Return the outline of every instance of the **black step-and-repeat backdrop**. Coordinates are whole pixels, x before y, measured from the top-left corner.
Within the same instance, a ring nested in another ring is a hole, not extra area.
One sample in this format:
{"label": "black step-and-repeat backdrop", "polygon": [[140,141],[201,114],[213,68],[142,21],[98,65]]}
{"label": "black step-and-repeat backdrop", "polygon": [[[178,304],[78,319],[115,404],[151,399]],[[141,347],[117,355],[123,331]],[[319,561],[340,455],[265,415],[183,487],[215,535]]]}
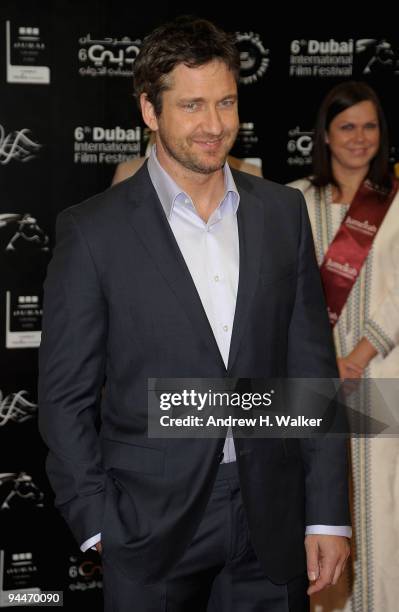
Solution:
{"label": "black step-and-repeat backdrop", "polygon": [[[52,508],[53,497],[44,472],[45,449],[37,433],[37,348],[40,342],[42,305],[42,284],[53,245],[55,217],[63,209],[109,186],[117,163],[145,153],[145,134],[132,94],[132,69],[144,35],[163,21],[194,8],[166,6],[154,16],[150,6],[104,0],[75,2],[63,0],[3,0],[0,6],[0,436],[0,607],[8,607],[8,592],[18,590],[63,590],[67,610],[80,603],[94,606],[100,603],[102,582],[98,555],[92,551],[82,555],[63,522]],[[234,34],[241,53],[240,115],[241,129],[233,154],[262,164],[264,176],[281,183],[309,174],[312,154],[312,128],[319,103],[327,90],[341,80],[353,79],[368,81],[380,94],[390,127],[392,164],[399,160],[399,43],[392,23],[377,28],[371,15],[361,29],[346,31],[344,21],[329,30],[326,24],[311,27],[286,15],[286,22],[266,20],[254,10],[217,8],[200,12]]]}

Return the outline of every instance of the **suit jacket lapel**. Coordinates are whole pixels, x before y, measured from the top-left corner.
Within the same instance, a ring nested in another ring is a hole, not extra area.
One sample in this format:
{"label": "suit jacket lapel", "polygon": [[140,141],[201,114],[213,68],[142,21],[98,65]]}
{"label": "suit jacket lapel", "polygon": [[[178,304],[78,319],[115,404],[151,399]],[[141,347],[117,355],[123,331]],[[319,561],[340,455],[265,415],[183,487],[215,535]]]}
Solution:
{"label": "suit jacket lapel", "polygon": [[131,180],[131,197],[128,203],[128,210],[129,222],[136,236],[140,240],[174,293],[177,299],[182,305],[187,316],[190,320],[196,333],[206,345],[211,354],[215,356],[225,371],[225,366],[197,290],[191,276],[150,179],[145,164]]}
{"label": "suit jacket lapel", "polygon": [[240,175],[234,174],[234,178],[240,194],[240,204],[238,210],[238,224],[240,259],[239,281],[236,306],[228,364],[228,371],[232,368],[237,357],[252,302],[259,278],[259,274],[264,228],[264,205],[244,187]]}

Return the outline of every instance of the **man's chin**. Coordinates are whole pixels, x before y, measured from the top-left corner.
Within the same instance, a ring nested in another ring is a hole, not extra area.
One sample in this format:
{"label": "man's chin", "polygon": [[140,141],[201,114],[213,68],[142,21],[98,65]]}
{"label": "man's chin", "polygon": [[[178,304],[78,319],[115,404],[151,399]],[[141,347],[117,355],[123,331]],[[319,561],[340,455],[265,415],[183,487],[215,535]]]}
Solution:
{"label": "man's chin", "polygon": [[222,163],[217,165],[207,166],[203,166],[197,167],[197,172],[198,172],[205,175],[210,174],[212,174],[219,171],[223,168],[224,164],[224,162]]}
{"label": "man's chin", "polygon": [[227,158],[227,156],[222,158],[216,159],[210,159],[206,161],[204,160],[199,160],[193,164],[193,169],[198,172],[204,174],[211,174],[218,171],[223,168]]}

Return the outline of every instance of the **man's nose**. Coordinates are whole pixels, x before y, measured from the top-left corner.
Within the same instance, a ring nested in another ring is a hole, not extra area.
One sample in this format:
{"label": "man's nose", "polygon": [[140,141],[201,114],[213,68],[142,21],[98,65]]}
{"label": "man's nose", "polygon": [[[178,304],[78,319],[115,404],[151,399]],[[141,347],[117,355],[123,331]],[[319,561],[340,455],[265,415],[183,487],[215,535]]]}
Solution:
{"label": "man's nose", "polygon": [[217,136],[221,134],[223,130],[223,124],[221,119],[220,114],[217,108],[209,107],[207,110],[206,116],[204,120],[204,127],[207,132],[213,135]]}

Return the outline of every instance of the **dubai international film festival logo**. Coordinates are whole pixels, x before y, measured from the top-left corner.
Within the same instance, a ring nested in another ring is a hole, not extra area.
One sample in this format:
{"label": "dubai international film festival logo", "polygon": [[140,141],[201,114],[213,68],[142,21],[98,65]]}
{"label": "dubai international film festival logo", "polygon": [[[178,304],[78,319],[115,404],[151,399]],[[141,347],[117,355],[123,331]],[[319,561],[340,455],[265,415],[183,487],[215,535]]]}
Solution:
{"label": "dubai international film festival logo", "polygon": [[265,48],[259,34],[252,32],[241,33],[236,31],[235,37],[236,45],[238,48],[240,56],[240,83],[246,85],[256,83],[263,77],[267,70],[270,62],[270,50]]}
{"label": "dubai international film festival logo", "polygon": [[7,135],[4,128],[0,123],[0,164],[5,165],[9,164],[13,160],[24,162],[29,161],[37,157],[42,146],[30,136],[31,130],[27,128],[12,131]]}
{"label": "dubai international film festival logo", "polygon": [[83,76],[98,77],[96,76],[117,77],[127,77],[131,78],[133,75],[133,64],[140,50],[142,41],[139,39],[132,40],[128,35],[120,38],[107,37],[100,39],[92,38],[90,32],[79,39],[79,48],[78,52],[79,68],[79,74]]}
{"label": "dubai international film festival logo", "polygon": [[10,21],[6,21],[6,61],[7,83],[34,84],[50,84],[50,69],[48,65],[48,53],[46,45],[41,34],[40,29],[37,25],[33,25],[14,26]]}
{"label": "dubai international film festival logo", "polygon": [[70,564],[68,570],[68,590],[72,592],[82,592],[95,589],[102,589],[103,585],[102,578],[102,565],[97,558],[94,560],[82,555],[76,555],[74,554],[69,557]]}
{"label": "dubai international film festival logo", "polygon": [[312,162],[313,136],[313,131],[302,130],[300,126],[296,126],[295,128],[288,131],[288,137],[287,148],[288,154],[287,163],[291,166],[301,166],[299,167],[310,165]]}
{"label": "dubai international film festival logo", "polygon": [[31,507],[40,508],[44,507],[44,494],[34,482],[31,476],[27,472],[22,472],[0,473],[0,511],[8,511],[22,507]]}
{"label": "dubai international film festival logo", "polygon": [[0,389],[0,428],[10,422],[17,423],[21,423],[33,419],[37,413],[37,404],[30,402],[26,397],[28,391],[22,390],[8,395],[4,397],[2,392]]}
{"label": "dubai international film festival logo", "polygon": [[132,128],[124,128],[120,126],[107,127],[83,125],[85,126],[77,126],[74,130],[74,163],[87,165],[90,164],[109,164],[114,165],[125,161],[131,158],[140,156],[142,133],[142,129],[140,125]]}
{"label": "dubai international film festival logo", "polygon": [[289,76],[298,78],[313,77],[323,78],[330,77],[351,77],[353,69],[354,43],[354,39],[337,40],[333,37],[326,40],[308,39],[295,39],[290,42],[289,71]]}

